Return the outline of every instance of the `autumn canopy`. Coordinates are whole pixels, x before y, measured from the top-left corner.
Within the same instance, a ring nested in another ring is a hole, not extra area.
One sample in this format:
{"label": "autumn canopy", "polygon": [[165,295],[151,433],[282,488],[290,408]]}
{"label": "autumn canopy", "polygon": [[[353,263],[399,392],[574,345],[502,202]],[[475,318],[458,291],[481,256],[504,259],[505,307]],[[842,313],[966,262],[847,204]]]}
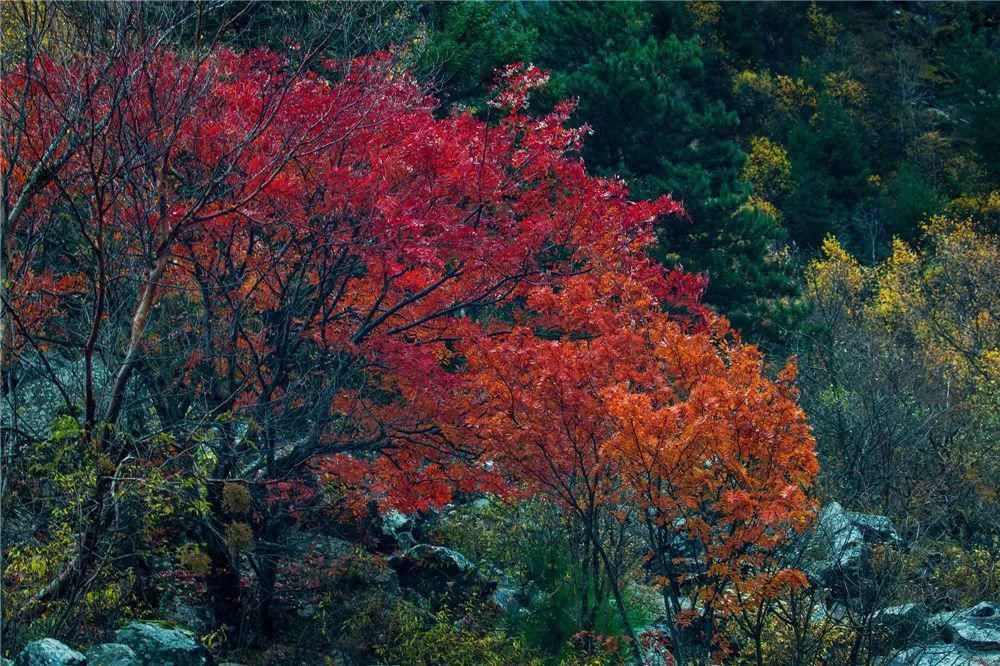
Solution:
{"label": "autumn canopy", "polygon": [[[806,492],[817,471],[813,442],[793,389],[794,366],[769,377],[760,351],[741,342],[726,321],[698,303],[705,279],[665,269],[647,255],[659,225],[686,224],[682,205],[668,197],[635,203],[621,180],[589,176],[578,153],[588,129],[570,127],[570,102],[543,116],[528,113],[528,94],[547,78],[534,67],[511,66],[499,74],[489,114],[441,113],[435,101],[388,55],[304,64],[264,50],[242,54],[218,48],[197,58],[151,44],[56,60],[37,57],[2,80],[4,163],[2,364],[12,368],[29,357],[80,360],[81,382],[60,386],[66,413],[79,415],[73,444],[93,459],[78,506],[81,525],[57,570],[39,572],[17,592],[20,619],[31,618],[84,586],[119,539],[118,479],[145,479],[190,493],[184,478],[203,479],[207,507],[191,516],[205,525],[218,615],[248,603],[232,570],[233,535],[248,529],[251,541],[269,539],[308,505],[320,500],[361,516],[372,509],[417,512],[472,492],[546,496],[584,521],[603,510],[646,526],[651,570],[680,625],[698,624],[711,635],[713,616],[733,611],[742,599],[800,579],[774,572],[769,555],[812,514]],[[680,570],[669,543],[677,533],[699,545]],[[232,487],[248,488],[253,511],[233,512]],[[258,571],[260,586],[275,585],[265,566]]]}

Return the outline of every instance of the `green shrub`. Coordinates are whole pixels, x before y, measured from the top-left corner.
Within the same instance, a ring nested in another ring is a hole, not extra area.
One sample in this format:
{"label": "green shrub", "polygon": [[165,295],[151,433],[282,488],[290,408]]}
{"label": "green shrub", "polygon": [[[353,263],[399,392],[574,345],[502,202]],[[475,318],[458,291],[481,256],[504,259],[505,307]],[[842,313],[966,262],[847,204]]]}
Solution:
{"label": "green shrub", "polygon": [[386,616],[386,624],[380,632],[386,641],[375,647],[375,653],[382,662],[407,664],[414,666],[432,666],[440,664],[459,666],[528,666],[542,663],[524,644],[522,640],[488,626],[478,626],[476,619],[479,610],[471,607],[463,618],[455,618],[444,610],[432,616],[406,601],[398,601]]}

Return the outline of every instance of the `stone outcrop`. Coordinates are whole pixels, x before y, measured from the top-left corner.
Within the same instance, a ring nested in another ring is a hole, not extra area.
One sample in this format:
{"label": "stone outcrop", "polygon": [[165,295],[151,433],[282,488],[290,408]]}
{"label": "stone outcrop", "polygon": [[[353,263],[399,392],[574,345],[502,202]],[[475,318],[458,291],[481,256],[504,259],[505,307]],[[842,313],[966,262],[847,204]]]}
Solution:
{"label": "stone outcrop", "polygon": [[59,641],[52,638],[46,638],[28,643],[14,661],[14,666],[83,666],[87,663],[83,654],[72,649]]}
{"label": "stone outcrop", "polygon": [[885,666],[1000,666],[1000,655],[985,655],[967,650],[958,645],[942,644],[913,647],[897,655],[887,662]]}
{"label": "stone outcrop", "polygon": [[924,636],[923,644],[913,646],[896,655],[888,662],[888,666],[1000,666],[1000,604],[993,602],[983,602],[970,608],[960,611],[943,612],[926,619],[922,631],[916,632]]}
{"label": "stone outcrop", "polygon": [[198,642],[194,633],[183,629],[170,628],[147,622],[133,622],[115,633],[116,642],[126,645],[132,649],[144,666],[203,666],[210,663],[210,656],[206,649]]}
{"label": "stone outcrop", "polygon": [[838,598],[854,598],[864,590],[866,580],[871,576],[870,561],[871,548],[876,545],[903,546],[903,541],[888,517],[846,511],[838,502],[832,502],[824,507],[820,513],[816,527],[807,546],[807,550],[812,556],[813,562],[806,567],[805,572],[813,584],[830,589]]}
{"label": "stone outcrop", "polygon": [[442,591],[459,583],[472,583],[476,577],[476,566],[462,554],[448,548],[426,544],[417,544],[403,552],[389,558],[389,565],[398,573],[400,586],[413,588],[422,593]]}
{"label": "stone outcrop", "polygon": [[212,663],[211,655],[198,641],[193,633],[183,629],[164,626],[150,622],[135,621],[116,632],[116,642],[93,645],[83,654],[52,638],[47,638],[29,642],[13,662],[13,666],[207,666]]}
{"label": "stone outcrop", "polygon": [[[1000,666],[1000,603],[984,602],[965,610],[944,612],[933,615],[923,603],[907,603],[878,610],[872,617],[872,628],[886,640],[890,653],[885,666]],[[838,502],[831,502],[822,509],[814,529],[797,554],[803,556],[802,567],[813,585],[823,589],[827,595],[824,612],[836,615],[838,609],[854,608],[865,599],[866,590],[878,589],[878,580],[872,566],[872,550],[878,547],[903,548],[905,543],[890,519],[884,516],[847,511]]]}
{"label": "stone outcrop", "polygon": [[969,649],[984,651],[996,651],[1000,658],[1000,603],[992,602],[983,602],[968,609],[957,612],[945,612],[934,615],[929,622],[931,628],[944,643],[956,644]]}
{"label": "stone outcrop", "polygon": [[142,662],[130,646],[120,643],[109,643],[92,646],[85,653],[87,666],[142,666]]}
{"label": "stone outcrop", "polygon": [[920,640],[926,635],[926,624],[930,614],[923,603],[909,603],[882,609],[876,612],[873,617],[872,627],[888,638],[890,645],[895,646],[904,646]]}

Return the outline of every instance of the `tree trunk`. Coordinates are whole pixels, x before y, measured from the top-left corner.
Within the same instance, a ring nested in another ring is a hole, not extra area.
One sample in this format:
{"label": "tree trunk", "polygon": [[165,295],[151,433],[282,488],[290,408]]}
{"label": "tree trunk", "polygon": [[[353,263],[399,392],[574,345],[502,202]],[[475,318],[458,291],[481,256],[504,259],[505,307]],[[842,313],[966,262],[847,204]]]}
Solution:
{"label": "tree trunk", "polygon": [[206,585],[214,615],[215,626],[223,630],[226,643],[231,646],[236,645],[241,627],[241,596],[239,571],[233,565],[228,545],[225,541],[225,523],[222,502],[222,482],[216,481],[209,484],[208,494],[212,512],[211,522],[207,542],[207,553],[210,559],[210,571],[206,580]]}

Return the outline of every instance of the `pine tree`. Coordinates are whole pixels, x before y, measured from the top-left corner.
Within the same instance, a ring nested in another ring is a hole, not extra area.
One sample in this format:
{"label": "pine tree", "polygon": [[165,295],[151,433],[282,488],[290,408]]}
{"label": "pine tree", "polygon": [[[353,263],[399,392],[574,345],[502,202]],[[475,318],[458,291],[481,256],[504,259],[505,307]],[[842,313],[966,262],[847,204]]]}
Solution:
{"label": "pine tree", "polygon": [[739,178],[745,156],[737,140],[738,116],[727,108],[714,88],[722,78],[712,68],[713,53],[678,20],[675,8],[617,4],[579,6],[555,4],[539,10],[539,64],[553,72],[553,95],[579,98],[578,117],[594,131],[585,143],[583,154],[589,168],[605,175],[620,175],[627,180],[636,196],[653,197],[668,193],[684,202],[691,220],[660,227],[656,256],[666,264],[705,274],[710,280],[705,300],[730,316],[739,327],[758,333],[763,313],[768,309],[767,298],[788,294],[792,287],[784,266],[770,257],[784,236],[775,218],[751,204],[751,188]]}

